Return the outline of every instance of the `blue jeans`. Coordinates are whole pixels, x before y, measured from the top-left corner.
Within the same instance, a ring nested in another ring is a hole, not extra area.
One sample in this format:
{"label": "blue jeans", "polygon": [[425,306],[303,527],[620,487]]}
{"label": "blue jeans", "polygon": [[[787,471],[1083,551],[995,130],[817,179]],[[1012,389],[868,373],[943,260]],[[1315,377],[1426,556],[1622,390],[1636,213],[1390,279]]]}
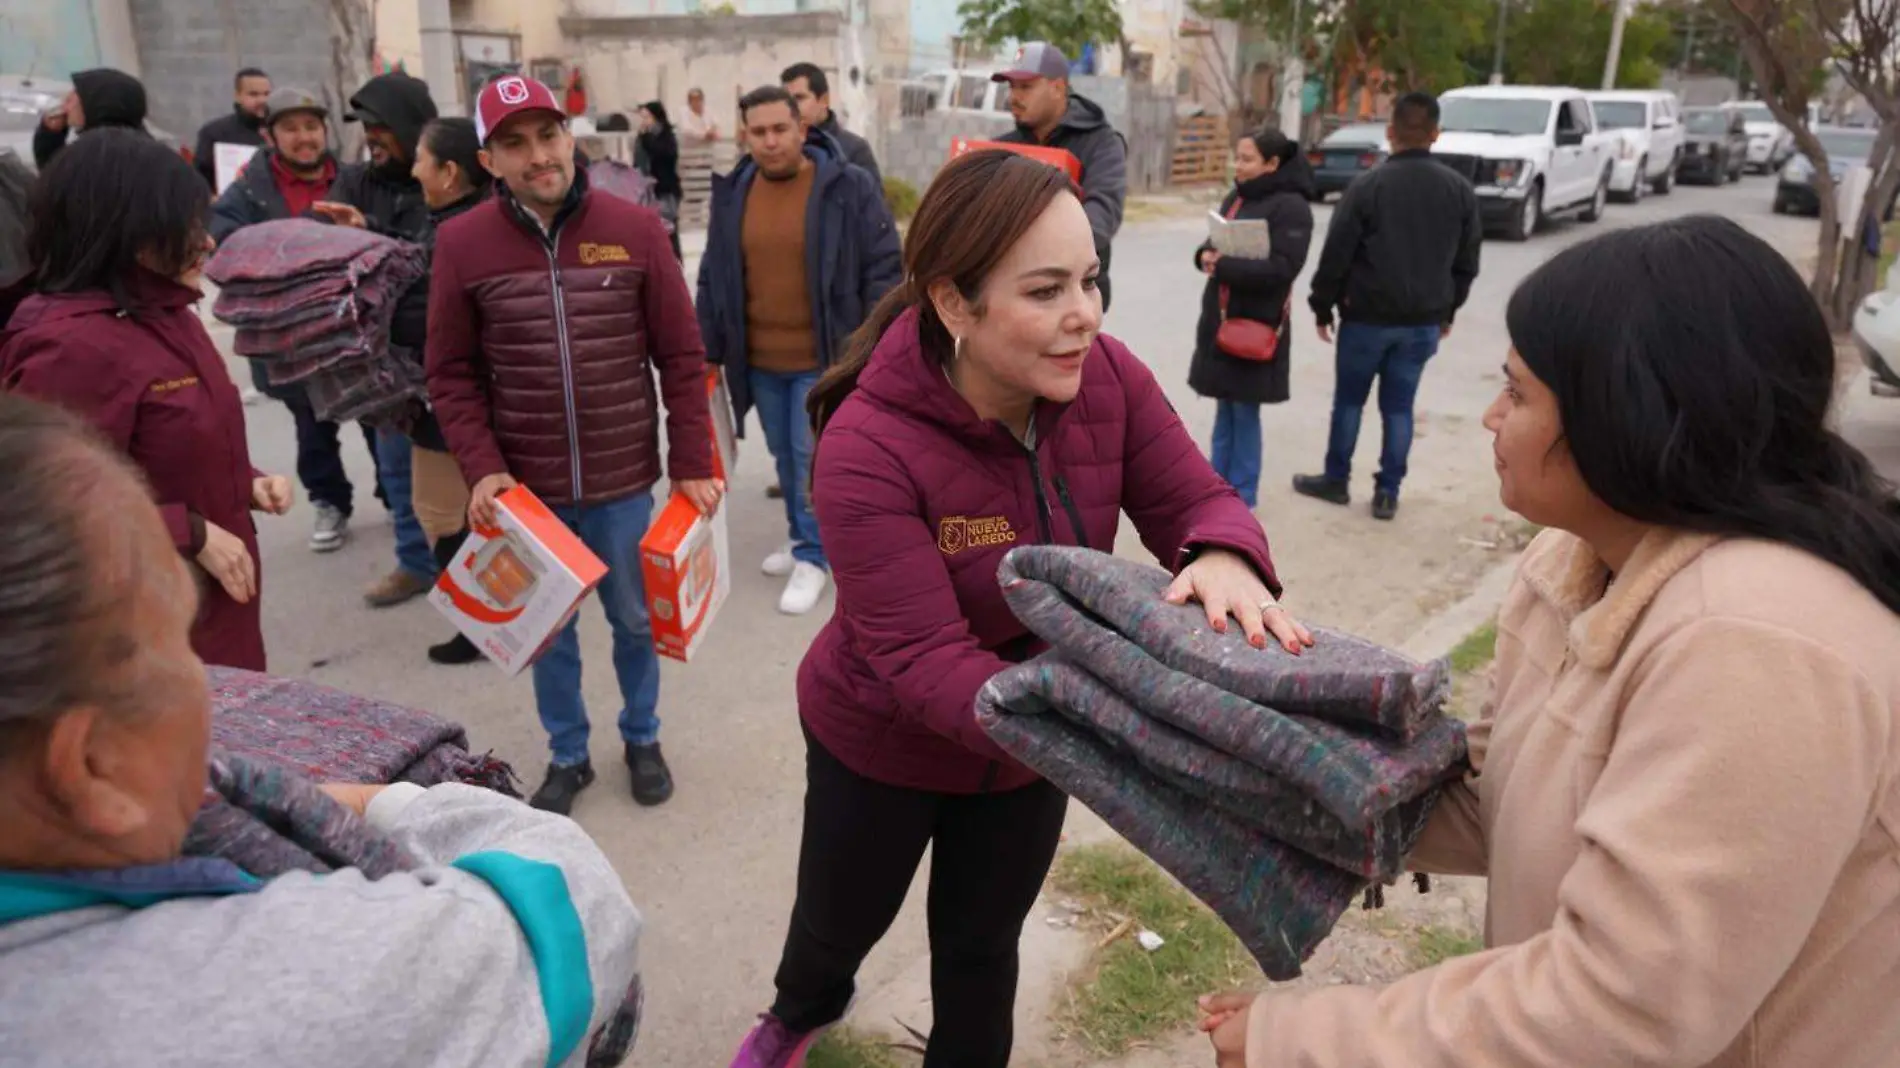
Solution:
{"label": "blue jeans", "polygon": [[1223,400],[1218,402],[1212,441],[1211,462],[1215,471],[1233,487],[1249,508],[1257,507],[1262,461],[1261,405]]}
{"label": "blue jeans", "polygon": [[387,499],[387,505],[395,526],[397,563],[400,569],[428,580],[436,578],[438,569],[431,546],[413,510],[411,460],[413,444],[407,436],[380,428],[374,435],[380,484]]}
{"label": "blue jeans", "polygon": [[811,509],[809,487],[814,441],[805,405],[807,396],[821,374],[817,371],[786,374],[752,369],[748,371],[750,389],[769,448],[774,458],[785,506],[794,559],[828,569],[817,523]]}
{"label": "blue jeans", "polygon": [[[612,631],[612,660],[624,704],[617,720],[623,741],[638,746],[657,742],[660,722],[656,714],[661,672],[647,613],[639,545],[648,530],[654,508],[652,492],[645,491],[626,498],[599,505],[553,507],[553,511],[609,568],[596,592]],[[531,669],[539,716],[547,733],[554,764],[571,767],[589,759],[590,723],[584,702],[577,618],[571,619]]]}
{"label": "blue jeans", "polygon": [[1378,384],[1378,401],[1383,427],[1383,444],[1375,488],[1396,497],[1405,475],[1414,433],[1414,403],[1424,368],[1438,349],[1441,333],[1439,326],[1378,326],[1347,322],[1339,327],[1336,348],[1336,385],[1325,474],[1329,480],[1343,483],[1349,481],[1363,413],[1376,377]]}

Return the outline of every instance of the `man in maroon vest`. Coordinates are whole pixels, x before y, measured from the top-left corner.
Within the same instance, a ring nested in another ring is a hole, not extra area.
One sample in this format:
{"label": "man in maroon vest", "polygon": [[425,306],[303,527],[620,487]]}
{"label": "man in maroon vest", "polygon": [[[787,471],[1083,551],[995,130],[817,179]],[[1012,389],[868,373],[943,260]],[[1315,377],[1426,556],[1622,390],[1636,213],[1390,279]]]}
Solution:
{"label": "man in maroon vest", "polygon": [[[674,785],[658,743],[658,664],[646,612],[638,549],[654,510],[652,488],[661,475],[660,400],[664,398],[671,486],[707,513],[717,507],[724,486],[716,480],[704,352],[689,292],[658,213],[612,196],[592,193],[575,166],[574,142],[551,90],[531,78],[507,75],[483,89],[474,115],[485,166],[497,177],[497,196],[444,225],[438,232],[430,297],[427,369],[434,412],[472,490],[471,523],[492,523],[495,497],[519,483],[532,489],[610,568],[598,592],[613,633],[613,660],[623,699],[619,723],[636,802],[655,806],[670,798]],[[552,752],[551,768],[531,804],[563,814],[592,779],[576,623],[572,621],[532,668],[537,702]]]}

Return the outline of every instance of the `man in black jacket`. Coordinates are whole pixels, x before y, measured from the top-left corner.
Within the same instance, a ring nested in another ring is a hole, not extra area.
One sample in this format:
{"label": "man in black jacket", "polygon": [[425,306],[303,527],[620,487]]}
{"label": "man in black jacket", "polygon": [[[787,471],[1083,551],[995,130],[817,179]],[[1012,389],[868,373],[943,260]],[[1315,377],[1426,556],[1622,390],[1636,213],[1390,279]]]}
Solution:
{"label": "man in black jacket", "polygon": [[1105,312],[1110,304],[1109,266],[1112,241],[1121,226],[1126,190],[1126,141],[1108,122],[1100,105],[1070,90],[1068,60],[1058,48],[1045,42],[1032,42],[1019,49],[1011,68],[994,74],[991,80],[1010,84],[1009,106],[1018,126],[995,140],[1061,148],[1075,156],[1082,168],[1083,205],[1092,230],[1100,266],[1099,287]]}
{"label": "man in black jacket", "polygon": [[[371,160],[343,166],[325,201],[314,208],[339,222],[360,225],[384,235],[419,243],[427,241],[431,218],[420,183],[411,175],[423,127],[438,114],[426,83],[399,71],[373,77],[351,99],[346,121],[362,122]],[[398,432],[386,430],[376,432],[377,477],[396,528],[397,568],[366,590],[365,601],[373,608],[392,607],[428,592],[439,569],[432,548],[413,511],[411,496],[412,440]]]}
{"label": "man in black jacket", "polygon": [[[268,96],[265,132],[271,147],[255,155],[213,204],[210,234],[219,244],[239,229],[264,222],[312,214],[309,209],[332,186],[339,167],[328,145],[327,110],[313,93],[287,86]],[[353,511],[354,488],[347,475],[340,445],[340,427],[334,422],[319,420],[301,385],[276,386],[268,381],[260,361],[250,361],[256,389],[286,405],[292,411],[296,433],[298,475],[316,514],[309,545],[313,552],[338,551],[348,538],[348,524]],[[363,428],[373,456],[375,448],[375,433]]]}
{"label": "man in black jacket", "polygon": [[813,128],[821,131],[835,139],[843,149],[846,161],[867,171],[881,188],[881,174],[872,149],[865,139],[842,127],[830,106],[828,79],[822,69],[809,62],[800,62],[785,69],[781,74],[781,84],[792,96],[798,105],[798,114]]}
{"label": "man in black jacket", "polygon": [[1343,321],[1338,330],[1335,395],[1324,475],[1294,477],[1294,488],[1299,494],[1341,505],[1350,504],[1350,472],[1364,408],[1377,379],[1384,445],[1371,510],[1376,519],[1393,519],[1413,437],[1415,398],[1425,366],[1449,332],[1478,272],[1482,231],[1479,203],[1470,181],[1433,159],[1430,149],[1439,134],[1439,104],[1430,94],[1408,93],[1397,102],[1388,132],[1394,155],[1352,183],[1333,214],[1309,299],[1322,341],[1331,343],[1336,309]]}
{"label": "man in black jacket", "polygon": [[238,72],[234,80],[234,100],[232,112],[208,122],[198,132],[194,154],[195,166],[214,192],[218,192],[216,168],[216,145],[221,143],[245,146],[267,146],[264,128],[272,87],[270,77],[260,69],[247,67]]}
{"label": "man in black jacket", "polygon": [[147,98],[142,83],[130,75],[112,68],[97,68],[73,74],[73,89],[61,107],[43,116],[33,138],[33,153],[36,168],[43,170],[66,143],[71,132],[119,126],[146,133]]}

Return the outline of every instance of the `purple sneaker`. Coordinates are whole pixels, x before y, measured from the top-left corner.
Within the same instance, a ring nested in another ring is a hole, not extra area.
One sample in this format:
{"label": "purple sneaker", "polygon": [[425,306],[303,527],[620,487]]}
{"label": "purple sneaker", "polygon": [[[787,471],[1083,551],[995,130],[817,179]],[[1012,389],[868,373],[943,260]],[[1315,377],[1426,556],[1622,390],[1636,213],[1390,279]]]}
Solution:
{"label": "purple sneaker", "polygon": [[827,1028],[822,1027],[808,1032],[794,1032],[775,1016],[767,1014],[760,1017],[760,1022],[747,1036],[731,1063],[731,1068],[801,1068],[811,1048]]}

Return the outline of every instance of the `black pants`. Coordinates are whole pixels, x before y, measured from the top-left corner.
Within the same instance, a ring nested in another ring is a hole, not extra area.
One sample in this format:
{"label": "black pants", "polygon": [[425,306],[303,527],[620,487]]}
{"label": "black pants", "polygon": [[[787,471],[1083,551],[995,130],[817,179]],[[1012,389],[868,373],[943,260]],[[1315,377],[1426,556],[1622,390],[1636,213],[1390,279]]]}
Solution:
{"label": "black pants", "polygon": [[795,907],[776,982],[778,998],[771,1012],[793,1030],[806,1031],[838,1021],[851,1002],[858,967],[898,914],[927,844],[933,851],[927,908],[934,1020],[924,1068],[1005,1068],[1011,1055],[1020,933],[1055,856],[1068,799],[1046,781],[1005,793],[966,795],[928,793],[880,784],[848,770],[807,732],[808,780]]}
{"label": "black pants", "polygon": [[[353,514],[353,486],[347,475],[341,452],[340,429],[338,423],[318,420],[308,399],[299,389],[284,401],[294,416],[297,446],[297,474],[310,502],[330,505],[347,516]],[[363,432],[373,459],[376,454],[372,431],[365,427]]]}

